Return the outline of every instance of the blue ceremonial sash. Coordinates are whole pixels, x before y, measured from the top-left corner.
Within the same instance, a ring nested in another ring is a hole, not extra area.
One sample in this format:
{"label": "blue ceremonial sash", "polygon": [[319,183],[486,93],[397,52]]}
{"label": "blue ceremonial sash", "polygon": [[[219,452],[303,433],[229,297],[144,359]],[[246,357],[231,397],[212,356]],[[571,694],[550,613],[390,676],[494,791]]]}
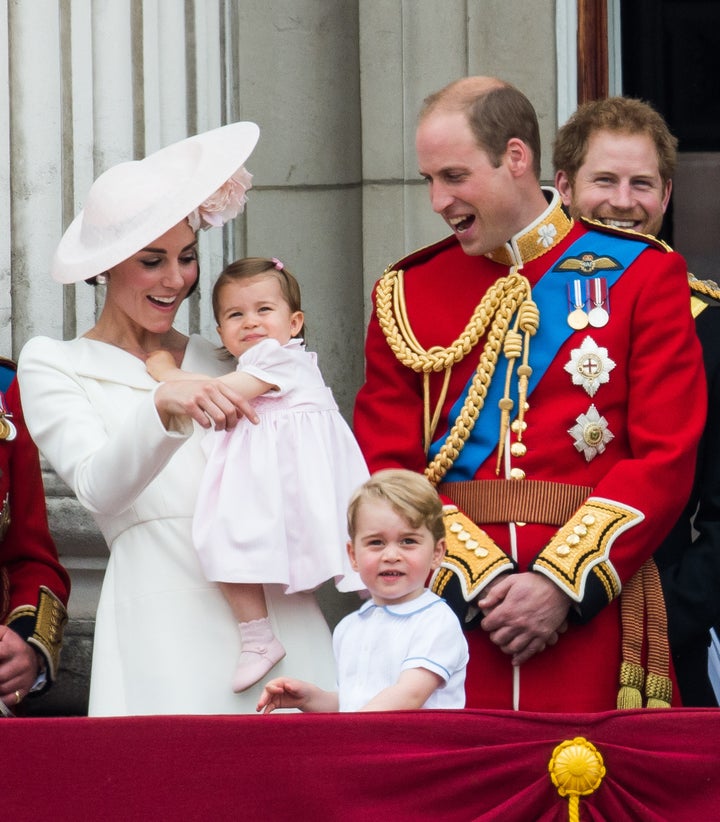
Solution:
{"label": "blue ceremonial sash", "polygon": [[[568,285],[578,278],[604,277],[609,290],[647,246],[647,242],[594,231],[589,231],[572,244],[532,288],[532,297],[538,306],[540,321],[538,333],[533,337],[530,344],[532,373],[528,387],[528,398],[539,383],[561,347],[574,331],[567,323],[568,309]],[[454,464],[445,476],[444,481],[472,480],[478,468],[497,447],[501,415],[498,403],[504,395],[507,360],[501,352],[482,410],[470,435]],[[612,268],[600,268],[585,272],[577,267],[560,270],[561,264],[568,260],[578,261],[585,254],[610,258],[619,265]],[[452,426],[461,412],[470,388],[472,377],[462,394],[451,408],[449,419]],[[432,460],[445,442],[449,428],[430,445],[428,462]],[[510,392],[514,410],[518,408],[517,380],[513,379]]]}
{"label": "blue ceremonial sash", "polygon": [[0,362],[0,393],[5,393],[9,388],[16,375],[15,369],[9,365]]}

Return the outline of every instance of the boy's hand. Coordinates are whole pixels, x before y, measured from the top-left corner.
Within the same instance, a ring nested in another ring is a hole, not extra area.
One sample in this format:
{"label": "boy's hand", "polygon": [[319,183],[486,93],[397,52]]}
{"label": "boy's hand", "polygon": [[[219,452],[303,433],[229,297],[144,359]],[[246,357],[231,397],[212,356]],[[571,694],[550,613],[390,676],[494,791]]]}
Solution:
{"label": "boy's hand", "polygon": [[301,709],[309,697],[309,688],[308,683],[287,678],[276,678],[266,684],[258,702],[256,710],[265,714],[281,708],[296,708]]}

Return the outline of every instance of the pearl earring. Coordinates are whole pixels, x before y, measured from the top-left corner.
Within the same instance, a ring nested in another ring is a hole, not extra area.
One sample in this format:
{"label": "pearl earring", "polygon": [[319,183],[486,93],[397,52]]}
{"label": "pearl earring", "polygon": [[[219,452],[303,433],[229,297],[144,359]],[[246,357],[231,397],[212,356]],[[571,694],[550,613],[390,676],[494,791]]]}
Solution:
{"label": "pearl earring", "polygon": [[96,285],[106,285],[108,281],[108,277],[106,273],[101,273],[96,275],[95,279]]}

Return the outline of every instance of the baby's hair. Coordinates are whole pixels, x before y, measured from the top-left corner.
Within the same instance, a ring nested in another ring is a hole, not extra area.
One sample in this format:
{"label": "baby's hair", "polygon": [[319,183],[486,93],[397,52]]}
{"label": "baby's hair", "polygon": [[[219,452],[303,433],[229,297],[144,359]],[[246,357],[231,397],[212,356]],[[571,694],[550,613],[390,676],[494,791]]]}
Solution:
{"label": "baby's hair", "polygon": [[[247,257],[231,262],[219,275],[213,287],[212,298],[212,306],[216,323],[220,324],[220,293],[223,287],[230,283],[237,282],[263,274],[274,276],[279,282],[282,294],[290,309],[291,313],[302,310],[301,303],[301,294],[298,282],[291,272],[279,261],[272,259],[260,257]],[[303,325],[295,337],[305,337],[305,325]]]}
{"label": "baby's hair", "polygon": [[408,521],[413,528],[424,526],[429,530],[436,543],[445,537],[445,528],[442,515],[443,505],[435,489],[423,475],[404,469],[385,469],[375,473],[354,493],[349,503],[347,517],[348,532],[351,539],[355,539],[358,509],[362,503],[383,500],[389,503],[396,512]]}

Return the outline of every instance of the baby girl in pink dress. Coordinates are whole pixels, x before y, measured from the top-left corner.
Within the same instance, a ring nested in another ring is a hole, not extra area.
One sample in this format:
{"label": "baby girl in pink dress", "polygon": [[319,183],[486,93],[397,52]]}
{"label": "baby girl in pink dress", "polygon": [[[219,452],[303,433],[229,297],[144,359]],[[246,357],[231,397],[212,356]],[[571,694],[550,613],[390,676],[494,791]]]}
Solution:
{"label": "baby girl in pink dress", "polygon": [[[238,621],[242,647],[232,688],[238,693],[261,679],[286,653],[269,620],[263,584],[281,584],[288,593],[312,590],[332,578],[340,591],[362,590],[365,586],[350,565],[345,548],[347,538],[346,509],[353,491],[369,477],[365,461],[317,366],[315,354],[307,351],[302,339],[304,320],[297,281],[278,259],[246,258],[231,264],[221,274],[213,289],[213,306],[218,332],[227,351],[238,359],[237,371],[219,378],[252,401],[260,421],[256,425],[243,418],[233,430],[210,431],[203,443],[208,459],[201,485],[193,523],[193,539],[207,579],[218,582]],[[147,359],[148,372],[157,380],[196,379],[200,376],[179,370],[167,352],[156,352]]]}

